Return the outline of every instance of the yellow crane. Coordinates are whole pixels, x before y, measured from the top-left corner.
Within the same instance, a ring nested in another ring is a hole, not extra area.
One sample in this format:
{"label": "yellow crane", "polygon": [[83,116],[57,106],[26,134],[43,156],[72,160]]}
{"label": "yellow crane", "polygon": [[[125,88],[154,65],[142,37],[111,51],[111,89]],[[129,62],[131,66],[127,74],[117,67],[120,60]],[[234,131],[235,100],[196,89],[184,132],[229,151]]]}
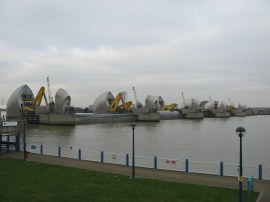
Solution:
{"label": "yellow crane", "polygon": [[177,104],[175,103],[173,103],[169,105],[165,105],[161,107],[162,110],[167,111],[172,111],[176,108]]}
{"label": "yellow crane", "polygon": [[[124,97],[124,92],[120,92],[112,102],[109,107],[109,112],[114,113],[118,112],[120,109],[124,109],[125,110],[130,111],[131,109],[132,102],[131,101],[125,102]],[[121,100],[122,104],[120,105],[119,106]]]}
{"label": "yellow crane", "polygon": [[130,111],[131,110],[132,102],[133,101],[128,101],[123,104],[119,105],[118,109],[124,109]]}
{"label": "yellow crane", "polygon": [[47,99],[45,93],[45,87],[42,86],[39,91],[37,95],[33,101],[32,106],[40,106],[42,99],[43,96],[46,103],[47,106],[48,104]]}
{"label": "yellow crane", "polygon": [[29,111],[34,111],[34,109],[38,106],[40,106],[43,96],[46,103],[47,106],[47,103],[48,105],[47,100],[45,93],[45,87],[42,86],[34,99],[30,105],[26,105],[26,103],[23,107],[23,110],[26,111],[31,112]]}

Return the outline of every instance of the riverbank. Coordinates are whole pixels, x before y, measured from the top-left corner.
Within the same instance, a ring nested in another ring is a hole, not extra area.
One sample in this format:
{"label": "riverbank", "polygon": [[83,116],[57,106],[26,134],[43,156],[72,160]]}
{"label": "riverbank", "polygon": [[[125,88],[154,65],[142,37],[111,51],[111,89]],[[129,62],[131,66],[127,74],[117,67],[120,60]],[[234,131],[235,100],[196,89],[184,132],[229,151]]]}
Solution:
{"label": "riverbank", "polygon": [[[136,166],[135,173],[136,177],[143,178],[148,178],[169,181],[184,183],[203,185],[220,187],[238,189],[238,182],[236,177],[222,177],[210,175],[198,174],[186,174],[182,172],[169,171],[161,170],[156,170],[144,168],[137,168]],[[60,165],[71,167],[86,169],[96,171],[118,174],[129,176],[131,175],[131,167],[127,167],[119,165],[109,164],[104,164],[96,162],[75,160],[77,159],[62,158],[51,156],[42,155],[34,154],[30,154],[29,161],[34,161],[44,163]],[[265,202],[269,201],[270,195],[270,181],[265,180],[261,181],[255,180],[254,183],[254,191],[262,193],[260,200],[261,202]],[[2,157],[10,158],[23,159],[23,153],[9,153],[7,154],[2,154]],[[244,190],[248,186],[246,185],[246,179],[243,184]]]}

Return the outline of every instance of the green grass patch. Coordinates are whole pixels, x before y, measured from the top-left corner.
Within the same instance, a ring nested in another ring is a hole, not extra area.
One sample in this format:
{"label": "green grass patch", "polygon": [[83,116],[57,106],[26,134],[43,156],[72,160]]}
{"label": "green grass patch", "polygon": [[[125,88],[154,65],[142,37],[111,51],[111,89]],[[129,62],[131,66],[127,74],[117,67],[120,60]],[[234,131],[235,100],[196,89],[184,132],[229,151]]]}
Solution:
{"label": "green grass patch", "polygon": [[[186,184],[147,179],[131,179],[125,176],[98,172],[61,166],[55,165],[45,164],[34,162],[26,162],[16,159],[0,159],[0,201],[11,202],[28,202],[32,201],[39,202],[55,202],[53,201],[62,202],[69,201],[73,202],[94,201],[133,202],[138,201],[161,202],[166,201],[171,202],[175,201],[186,202],[184,201],[193,202],[203,201],[207,202],[238,201],[238,190]],[[253,192],[251,199],[247,200],[247,193],[243,192],[244,201],[256,201],[258,194]]]}

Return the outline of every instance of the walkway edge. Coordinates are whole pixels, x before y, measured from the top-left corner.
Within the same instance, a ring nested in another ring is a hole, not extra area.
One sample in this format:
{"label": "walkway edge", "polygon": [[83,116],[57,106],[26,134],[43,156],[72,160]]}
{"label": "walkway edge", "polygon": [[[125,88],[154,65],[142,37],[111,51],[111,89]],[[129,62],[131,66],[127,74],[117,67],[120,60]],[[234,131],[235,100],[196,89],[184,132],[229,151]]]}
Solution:
{"label": "walkway edge", "polygon": [[264,192],[260,192],[258,197],[256,201],[257,202],[262,202],[262,200]]}

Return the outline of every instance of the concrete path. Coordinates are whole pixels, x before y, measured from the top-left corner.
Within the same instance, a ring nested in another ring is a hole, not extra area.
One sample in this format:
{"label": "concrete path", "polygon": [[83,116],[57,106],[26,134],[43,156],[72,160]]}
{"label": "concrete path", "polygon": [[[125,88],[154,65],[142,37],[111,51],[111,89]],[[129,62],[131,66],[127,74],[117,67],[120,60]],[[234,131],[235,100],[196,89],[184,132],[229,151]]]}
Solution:
{"label": "concrete path", "polygon": [[[236,177],[223,177],[212,175],[200,174],[196,174],[192,173],[186,174],[183,172],[172,171],[162,170],[157,170],[146,168],[141,168],[135,167],[135,177],[157,179],[161,180],[178,182],[212,186],[230,188],[238,189],[238,182]],[[31,153],[28,161],[34,161],[43,163],[54,164],[72,167],[97,171],[124,175],[131,176],[132,168],[120,165],[96,162],[66,158],[61,158],[53,156],[42,155],[36,154]],[[260,180],[254,180],[254,191],[262,193],[257,201],[264,202],[270,202],[270,181],[266,180],[258,181]],[[1,157],[23,159],[23,152],[17,153],[12,153],[2,154]],[[246,189],[247,188],[246,179],[243,184],[243,188]]]}

